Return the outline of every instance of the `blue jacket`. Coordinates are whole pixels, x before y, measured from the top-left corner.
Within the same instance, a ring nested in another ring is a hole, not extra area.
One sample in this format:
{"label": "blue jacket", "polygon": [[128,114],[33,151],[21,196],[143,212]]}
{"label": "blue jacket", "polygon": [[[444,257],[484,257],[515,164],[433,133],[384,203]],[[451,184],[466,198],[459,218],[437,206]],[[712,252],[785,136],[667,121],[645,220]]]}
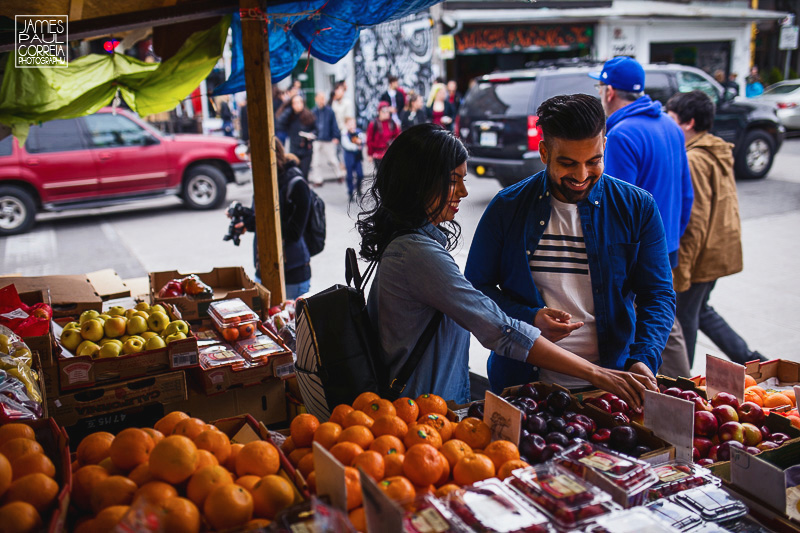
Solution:
{"label": "blue jacket", "polygon": [[604,161],[607,174],[642,188],[651,193],[657,204],[663,222],[668,252],[672,253],[678,250],[680,239],[689,221],[693,199],[693,188],[687,160],[684,135],[675,122],[663,112],[660,102],[653,102],[649,96],[644,96],[615,112],[607,120],[607,138]]}
{"label": "blue jacket", "polygon": [[[604,174],[589,193],[588,199],[578,203],[589,263],[591,283],[594,296],[598,340],[601,366],[614,369],[624,369],[629,359],[644,362],[655,374],[661,364],[661,356],[675,317],[675,298],[662,223],[652,196],[645,191]],[[546,305],[532,278],[528,256],[536,249],[549,220],[551,209],[546,175],[543,171],[498,193],[486,209],[476,230],[464,274],[472,284],[491,298],[511,317],[533,324],[536,313]]]}
{"label": "blue jacket", "polygon": [[317,140],[322,141],[331,141],[334,139],[340,139],[341,135],[335,115],[331,107],[327,106],[320,108],[318,107],[313,110],[313,112],[317,120]]}

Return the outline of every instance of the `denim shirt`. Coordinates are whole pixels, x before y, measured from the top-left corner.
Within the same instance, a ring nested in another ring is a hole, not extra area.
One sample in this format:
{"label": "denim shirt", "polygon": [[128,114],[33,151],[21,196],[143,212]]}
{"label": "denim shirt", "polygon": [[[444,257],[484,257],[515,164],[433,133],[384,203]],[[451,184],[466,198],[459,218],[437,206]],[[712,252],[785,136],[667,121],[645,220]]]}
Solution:
{"label": "denim shirt", "polygon": [[[591,190],[587,199],[577,203],[587,251],[596,317],[600,362],[605,368],[624,369],[630,360],[645,363],[655,374],[661,364],[661,355],[675,318],[675,299],[663,224],[653,197],[646,191],[604,174]],[[537,247],[550,218],[550,196],[545,170],[498,193],[488,206],[475,232],[464,275],[477,288],[493,299],[510,316],[531,323],[545,303],[533,280],[530,270],[529,257]]]}
{"label": "denim shirt", "polygon": [[389,369],[390,380],[396,377],[437,309],[445,316],[401,395],[414,398],[423,393],[433,393],[462,404],[469,401],[469,353],[470,331],[487,348],[518,361],[525,361],[534,342],[539,337],[539,330],[533,326],[509,317],[491,300],[469,283],[446,248],[446,238],[443,232],[429,223],[415,233],[399,236],[389,244],[380,261],[368,298],[368,313],[379,334],[382,355]]}

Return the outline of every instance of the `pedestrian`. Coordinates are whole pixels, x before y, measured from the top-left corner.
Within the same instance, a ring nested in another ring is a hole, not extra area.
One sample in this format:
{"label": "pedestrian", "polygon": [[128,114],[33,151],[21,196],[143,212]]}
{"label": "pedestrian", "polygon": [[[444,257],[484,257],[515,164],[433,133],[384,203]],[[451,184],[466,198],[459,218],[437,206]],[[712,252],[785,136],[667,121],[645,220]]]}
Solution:
{"label": "pedestrian", "polygon": [[[403,111],[405,107],[405,93],[399,86],[399,81],[398,76],[390,75],[387,77],[388,85],[387,90],[380,96],[379,101],[381,102],[385,102],[393,108],[395,115]],[[396,115],[394,119],[399,121]]]}
{"label": "pedestrian", "polygon": [[745,96],[748,98],[756,97],[764,93],[764,88],[760,78],[759,71],[757,66],[751,67],[750,75],[747,77],[745,91]]}
{"label": "pedestrian", "polygon": [[428,121],[425,109],[423,105],[423,99],[421,95],[414,93],[409,96],[408,107],[400,113],[401,127],[403,131],[415,125],[425,123]]}
{"label": "pedestrian", "polygon": [[733,92],[734,96],[739,96],[740,90],[739,84],[736,80],[738,75],[734,72],[731,72],[728,79],[724,85],[725,89]]}
{"label": "pedestrian", "polygon": [[248,106],[246,96],[242,102],[239,113],[240,121],[240,128],[239,135],[241,140],[245,143],[249,144],[249,131],[248,110]]}
{"label": "pedestrian", "polygon": [[715,105],[703,91],[696,90],[688,93],[676,93],[666,104],[667,113],[678,124],[685,135],[687,153],[695,194],[689,225],[681,240],[678,266],[672,271],[677,298],[677,316],[681,324],[686,341],[690,364],[693,364],[698,329],[711,339],[732,361],[743,364],[753,360],[767,360],[759,352],[750,350],[746,343],[708,303],[710,294],[719,278],[743,271],[743,259],[738,201],[734,172],[733,145],[709,133],[715,116]]}
{"label": "pedestrian", "polygon": [[457,115],[462,103],[463,99],[463,95],[458,91],[457,86],[457,82],[454,80],[449,80],[447,83],[448,98],[447,99],[453,108],[454,116]]}
{"label": "pedestrian", "polygon": [[333,110],[336,117],[338,128],[343,132],[346,128],[345,121],[347,117],[355,117],[355,111],[353,103],[350,99],[346,98],[346,85],[344,81],[340,81],[336,83],[330,99],[330,106]]}
{"label": "pedestrian", "polygon": [[232,137],[234,136],[233,125],[233,113],[228,102],[229,100],[229,95],[222,95],[219,100],[219,117],[222,121],[222,130],[225,136]]}
{"label": "pedestrian", "polygon": [[316,106],[313,112],[316,119],[317,129],[317,135],[313,147],[314,155],[312,159],[313,164],[311,173],[308,181],[317,186],[321,186],[326,178],[332,178],[336,180],[344,180],[341,176],[338,152],[341,133],[334,112],[331,107],[327,105],[325,93],[319,92],[315,98]]}
{"label": "pedestrian", "polygon": [[388,370],[389,384],[398,378],[423,330],[433,326],[435,332],[401,391],[403,396],[413,397],[430,392],[457,403],[466,403],[470,400],[469,367],[470,331],[485,346],[503,357],[531,368],[536,365],[587,379],[600,389],[613,391],[639,407],[646,388],[656,390],[655,379],[598,367],[550,342],[533,325],[510,317],[466,280],[450,253],[460,241],[460,226],[454,221],[461,200],[466,196],[467,152],[460,140],[443,127],[422,123],[403,132],[388,149],[363,203],[366,210],[359,215],[357,227],[361,237],[360,253],[365,260],[378,262],[368,298],[368,314],[378,333],[381,365]]}
{"label": "pedestrian", "polygon": [[297,156],[300,161],[299,166],[304,176],[308,177],[313,154],[313,143],[316,136],[317,128],[315,115],[306,108],[304,98],[296,93],[285,107],[276,122],[277,128],[286,132],[289,152]]}
{"label": "pedestrian", "polygon": [[[546,170],[498,193],[484,212],[474,235],[465,270],[466,278],[512,317],[535,325],[545,338],[588,361],[605,368],[630,371],[652,380],[661,365],[661,355],[675,318],[675,300],[662,221],[652,196],[639,188],[604,173],[605,115],[598,98],[584,94],[555,96],[542,103],[536,113],[543,137],[537,146]],[[586,380],[523,365],[493,352],[488,359],[488,376],[493,391],[502,391],[505,387],[540,380],[580,391],[591,385]]]}
{"label": "pedestrian", "polygon": [[341,138],[341,145],[343,149],[345,168],[345,174],[349,201],[353,201],[357,195],[360,197],[362,193],[361,189],[363,178],[363,170],[362,166],[363,152],[365,141],[364,133],[357,127],[355,118],[351,116],[346,118],[345,122],[346,126]]}
{"label": "pedestrian", "polygon": [[[693,191],[682,133],[675,123],[663,112],[661,103],[644,94],[645,74],[641,64],[629,57],[617,57],[604,63],[602,72],[589,75],[599,81],[597,87],[607,118],[607,139],[605,151],[605,170],[607,174],[642,188],[652,194],[662,218],[671,268],[677,266],[680,239],[688,223],[692,205]],[[663,356],[664,366],[660,372],[671,377],[690,377],[688,357],[680,329],[680,323],[676,320],[666,352]]]}
{"label": "pedestrian", "polygon": [[432,87],[432,101],[429,105],[426,111],[427,115],[433,124],[440,125],[452,131],[452,127],[455,114],[453,107],[448,100],[448,95],[445,85],[439,84]]}
{"label": "pedestrian", "polygon": [[377,170],[390,144],[400,133],[400,128],[392,118],[391,113],[391,106],[382,100],[378,105],[378,116],[368,126],[366,139],[368,156],[372,158],[375,170]]}

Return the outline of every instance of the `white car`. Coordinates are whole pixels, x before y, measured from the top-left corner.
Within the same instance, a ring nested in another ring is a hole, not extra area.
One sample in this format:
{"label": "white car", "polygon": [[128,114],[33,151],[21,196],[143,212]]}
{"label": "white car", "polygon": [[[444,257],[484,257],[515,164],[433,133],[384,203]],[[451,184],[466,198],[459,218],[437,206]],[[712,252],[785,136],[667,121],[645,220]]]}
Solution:
{"label": "white car", "polygon": [[763,94],[752,99],[771,104],[777,107],[777,115],[783,126],[788,129],[796,130],[800,130],[800,79],[793,79],[780,82],[771,85],[765,90]]}

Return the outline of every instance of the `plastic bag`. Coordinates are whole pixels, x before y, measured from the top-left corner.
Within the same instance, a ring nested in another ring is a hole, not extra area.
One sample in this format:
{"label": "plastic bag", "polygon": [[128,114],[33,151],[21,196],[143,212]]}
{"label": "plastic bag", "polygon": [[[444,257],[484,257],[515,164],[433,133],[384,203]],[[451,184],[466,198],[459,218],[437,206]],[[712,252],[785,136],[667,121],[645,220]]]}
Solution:
{"label": "plastic bag", "polygon": [[0,355],[6,355],[23,363],[30,367],[32,360],[32,355],[31,351],[21,337],[6,327],[0,325]]}
{"label": "plastic bag", "polygon": [[40,404],[42,403],[42,396],[39,388],[37,384],[37,375],[30,367],[22,358],[14,358],[7,356],[0,356],[0,370],[4,370],[7,375],[20,381],[24,386],[30,399]]}
{"label": "plastic bag", "polygon": [[11,377],[4,371],[0,370],[0,422],[4,423],[15,420],[32,420],[41,418],[43,415],[43,409],[40,403],[35,402],[28,396],[26,387],[17,379]]}
{"label": "plastic bag", "polygon": [[4,326],[23,337],[44,335],[49,331],[52,309],[48,304],[38,303],[32,306],[25,305],[20,299],[16,287],[12,284],[0,289],[0,325]]}

